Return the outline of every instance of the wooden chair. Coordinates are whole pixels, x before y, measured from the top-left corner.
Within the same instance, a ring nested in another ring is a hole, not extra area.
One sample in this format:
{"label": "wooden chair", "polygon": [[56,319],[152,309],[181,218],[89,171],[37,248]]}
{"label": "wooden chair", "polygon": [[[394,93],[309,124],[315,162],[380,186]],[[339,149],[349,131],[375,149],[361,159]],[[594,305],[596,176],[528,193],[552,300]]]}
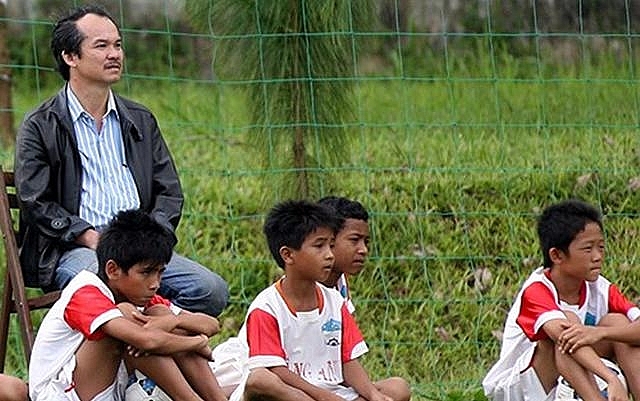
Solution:
{"label": "wooden chair", "polygon": [[3,179],[0,180],[0,231],[3,238],[6,262],[6,271],[4,279],[4,288],[0,318],[0,372],[4,372],[5,358],[6,358],[9,327],[11,314],[16,313],[19,325],[23,349],[27,364],[30,358],[35,337],[30,311],[49,307],[60,297],[60,291],[56,291],[29,298],[26,293],[18,252],[17,233],[16,226],[12,217],[11,209],[18,209],[17,198],[15,194],[14,177],[12,172],[5,172],[0,165],[0,173]]}

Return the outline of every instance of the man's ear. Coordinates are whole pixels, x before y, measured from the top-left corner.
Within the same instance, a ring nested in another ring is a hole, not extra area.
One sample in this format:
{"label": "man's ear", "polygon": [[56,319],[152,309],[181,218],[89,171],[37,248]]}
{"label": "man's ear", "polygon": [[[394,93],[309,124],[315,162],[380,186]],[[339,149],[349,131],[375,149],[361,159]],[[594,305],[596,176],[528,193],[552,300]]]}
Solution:
{"label": "man's ear", "polygon": [[70,67],[75,67],[76,65],[76,63],[74,55],[66,52],[67,51],[62,51],[61,55],[66,64]]}
{"label": "man's ear", "polygon": [[114,260],[110,259],[106,262],[105,269],[106,277],[110,280],[117,280],[120,276],[122,274],[122,270],[118,264],[114,261]]}
{"label": "man's ear", "polygon": [[279,249],[279,253],[283,260],[284,260],[285,264],[290,264],[292,261],[293,253],[292,249],[286,246],[283,246]]}
{"label": "man's ear", "polygon": [[563,251],[557,248],[554,247],[549,249],[549,256],[554,265],[562,263],[564,260],[566,255]]}

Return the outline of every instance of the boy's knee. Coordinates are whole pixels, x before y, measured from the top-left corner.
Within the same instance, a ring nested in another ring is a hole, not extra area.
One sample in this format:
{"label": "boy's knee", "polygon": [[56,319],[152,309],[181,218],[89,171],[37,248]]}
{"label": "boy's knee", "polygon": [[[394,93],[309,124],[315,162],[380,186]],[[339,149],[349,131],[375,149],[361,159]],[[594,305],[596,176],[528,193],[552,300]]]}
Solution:
{"label": "boy's knee", "polygon": [[567,319],[568,320],[573,323],[581,323],[582,321],[578,315],[573,312],[569,311],[564,311],[564,313]]}
{"label": "boy's knee", "polygon": [[0,400],[19,400],[21,401],[28,400],[28,388],[26,383],[20,379],[16,377],[3,375],[0,381],[2,384],[2,389],[0,389]]}
{"label": "boy's knee", "polygon": [[265,368],[256,368],[251,370],[245,385],[246,391],[251,394],[264,394],[269,392],[269,389],[273,389],[274,387],[283,385],[283,382],[272,372]]}
{"label": "boy's knee", "polygon": [[411,396],[411,391],[409,383],[404,379],[400,377],[393,377],[389,379],[390,386],[393,390],[393,394],[389,394],[393,397],[395,401],[406,401],[410,400]]}
{"label": "boy's knee", "polygon": [[131,303],[127,302],[122,302],[117,305],[117,306],[120,311],[126,318],[133,319],[133,315],[132,317],[133,312],[139,312],[138,308],[136,306]]}
{"label": "boy's knee", "polygon": [[624,315],[619,313],[609,313],[602,317],[597,326],[623,326],[629,324],[630,320]]}

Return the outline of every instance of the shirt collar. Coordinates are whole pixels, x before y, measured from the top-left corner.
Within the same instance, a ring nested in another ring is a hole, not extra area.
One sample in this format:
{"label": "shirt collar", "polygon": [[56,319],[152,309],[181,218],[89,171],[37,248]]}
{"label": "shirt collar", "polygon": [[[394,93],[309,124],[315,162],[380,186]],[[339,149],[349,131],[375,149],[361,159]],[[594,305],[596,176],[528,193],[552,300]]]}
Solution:
{"label": "shirt collar", "polygon": [[[72,120],[74,123],[80,118],[83,113],[89,116],[89,113],[85,111],[83,107],[78,99],[71,89],[69,84],[67,82],[66,89],[66,93],[68,101],[68,108],[71,115]],[[104,117],[108,115],[113,112],[116,118],[120,118],[119,117],[115,103],[115,99],[111,90],[109,90],[109,94],[107,102],[107,109]]]}

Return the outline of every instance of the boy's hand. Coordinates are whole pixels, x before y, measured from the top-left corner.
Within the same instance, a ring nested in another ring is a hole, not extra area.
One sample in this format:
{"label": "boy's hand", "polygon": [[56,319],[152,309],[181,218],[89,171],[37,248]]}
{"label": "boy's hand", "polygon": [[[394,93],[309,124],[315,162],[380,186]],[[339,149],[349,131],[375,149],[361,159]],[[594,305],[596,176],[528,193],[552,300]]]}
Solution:
{"label": "boy's hand", "polygon": [[204,334],[198,334],[201,336],[206,339],[205,340],[206,344],[196,350],[196,353],[204,358],[208,361],[212,361],[212,351],[209,345],[208,344],[208,337]]}
{"label": "boy's hand", "polygon": [[628,392],[620,380],[615,376],[608,384],[608,401],[627,401],[629,400],[628,396]]}
{"label": "boy's hand", "polygon": [[128,355],[133,357],[135,358],[143,356],[148,356],[149,354],[148,353],[137,348],[131,345],[127,344],[126,347],[126,351]]}
{"label": "boy's hand", "polygon": [[579,324],[574,324],[564,330],[559,337],[557,342],[561,352],[568,353],[572,353],[580,347],[587,345],[592,345],[602,340],[602,333],[598,327],[586,326]]}

